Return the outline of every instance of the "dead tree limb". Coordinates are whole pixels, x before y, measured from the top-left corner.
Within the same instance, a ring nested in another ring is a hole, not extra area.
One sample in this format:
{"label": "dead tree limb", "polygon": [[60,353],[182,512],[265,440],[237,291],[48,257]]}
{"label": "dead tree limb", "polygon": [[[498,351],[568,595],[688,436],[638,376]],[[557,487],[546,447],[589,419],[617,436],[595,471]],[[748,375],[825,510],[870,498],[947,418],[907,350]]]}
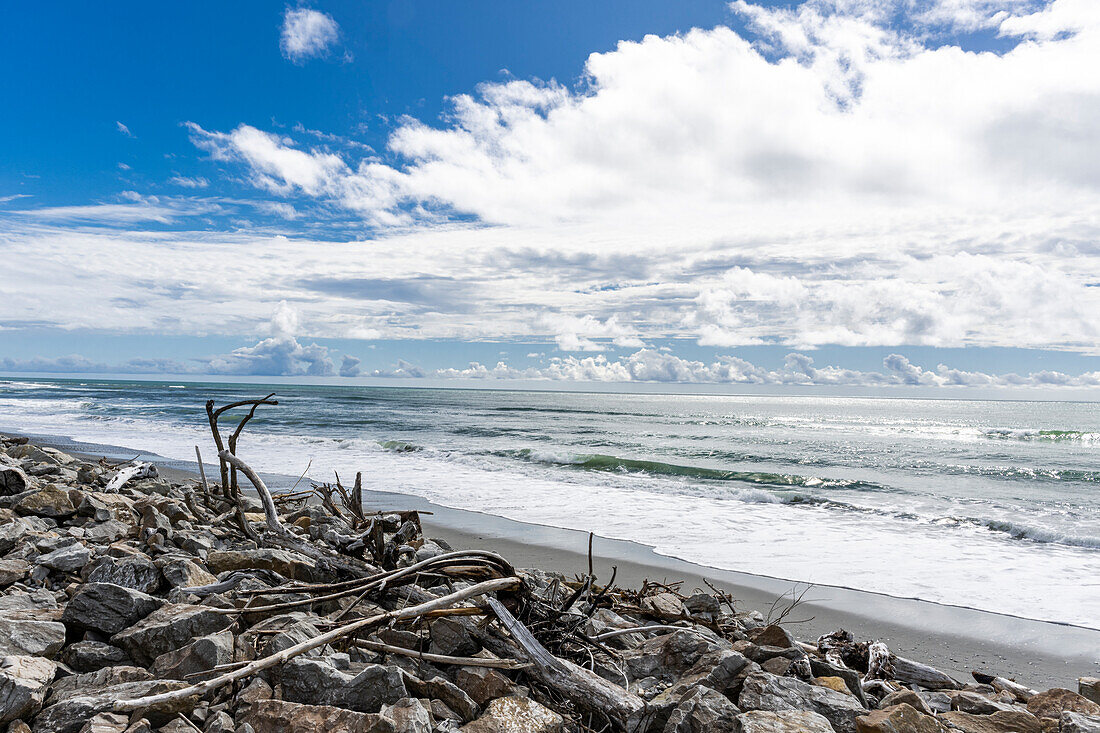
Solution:
{"label": "dead tree limb", "polygon": [[462,657],[429,653],[369,640],[358,639],[351,643],[355,646],[374,651],[420,659],[431,663],[473,667],[491,668],[511,670],[526,669],[529,665],[509,659],[496,659],[476,657]]}
{"label": "dead tree limb", "polygon": [[108,493],[113,493],[118,491],[130,480],[136,478],[143,478],[156,477],[158,473],[155,465],[147,462],[139,462],[121,469],[118,472],[105,487],[104,491]]}
{"label": "dead tree limb", "polygon": [[546,650],[530,631],[521,623],[495,598],[490,597],[485,600],[491,609],[519,646],[532,667],[525,672],[544,685],[584,710],[605,715],[622,731],[639,731],[647,716],[647,704],[642,698],[569,661],[559,659]]}
{"label": "dead tree limb", "polygon": [[293,658],[364,629],[395,621],[417,618],[428,612],[448,607],[471,598],[517,587],[523,582],[518,578],[512,577],[482,582],[428,602],[362,619],[336,628],[269,656],[256,660],[241,668],[192,686],[150,696],[113,702],[106,708],[114,712],[129,712],[201,696],[226,685],[288,661]]}

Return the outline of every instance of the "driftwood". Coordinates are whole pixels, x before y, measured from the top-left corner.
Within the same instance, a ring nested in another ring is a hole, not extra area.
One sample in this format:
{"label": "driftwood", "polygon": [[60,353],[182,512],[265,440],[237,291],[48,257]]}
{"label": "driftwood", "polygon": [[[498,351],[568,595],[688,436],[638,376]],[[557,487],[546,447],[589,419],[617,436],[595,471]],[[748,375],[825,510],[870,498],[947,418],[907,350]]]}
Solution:
{"label": "driftwood", "polygon": [[227,450],[220,450],[219,457],[223,463],[238,470],[248,478],[257,491],[264,507],[266,524],[280,544],[315,560],[325,567],[362,576],[378,569],[371,567],[359,567],[352,563],[350,558],[344,559],[323,551],[309,543],[302,540],[292,533],[282,524],[270,492],[263,481],[256,472],[243,461]]}
{"label": "driftwood", "polygon": [[424,573],[444,571],[453,566],[467,572],[472,568],[486,568],[499,577],[508,577],[516,573],[511,565],[500,556],[489,551],[473,550],[447,553],[425,560],[410,566],[389,571],[384,571],[363,579],[331,584],[307,586],[290,584],[257,591],[247,591],[246,596],[279,595],[289,593],[324,593],[307,598],[278,604],[236,609],[211,609],[217,613],[232,614],[253,611],[269,613],[291,609],[368,592],[401,585]]}
{"label": "driftwood", "polygon": [[424,652],[374,641],[358,639],[354,641],[352,645],[374,651],[420,659],[431,663],[453,665],[469,667],[494,668],[498,669],[515,670],[527,669],[529,665],[509,659],[495,659],[476,657],[461,657]]}
{"label": "driftwood", "polygon": [[567,660],[560,659],[551,654],[522,623],[517,620],[499,601],[491,597],[486,599],[489,606],[502,624],[509,632],[532,666],[526,672],[545,686],[573,703],[580,708],[608,718],[618,730],[629,731],[639,730],[647,716],[647,704],[642,698]]}
{"label": "driftwood", "polygon": [[146,462],[140,462],[120,469],[118,472],[108,483],[104,490],[106,493],[113,493],[118,491],[129,481],[136,478],[152,478],[158,475],[157,469],[154,464]]}
{"label": "driftwood", "polygon": [[284,663],[295,657],[367,628],[378,626],[389,622],[418,618],[431,611],[445,608],[468,599],[517,587],[522,583],[520,579],[513,577],[486,581],[418,605],[373,616],[344,625],[271,655],[254,661],[242,667],[212,679],[184,688],[150,696],[113,702],[106,709],[115,712],[131,712],[204,695],[212,691],[261,671]]}
{"label": "driftwood", "polygon": [[977,682],[990,685],[999,692],[1007,692],[1012,695],[1019,701],[1025,703],[1038,693],[1037,691],[1008,679],[999,676],[987,674],[977,671],[973,671],[972,675]]}

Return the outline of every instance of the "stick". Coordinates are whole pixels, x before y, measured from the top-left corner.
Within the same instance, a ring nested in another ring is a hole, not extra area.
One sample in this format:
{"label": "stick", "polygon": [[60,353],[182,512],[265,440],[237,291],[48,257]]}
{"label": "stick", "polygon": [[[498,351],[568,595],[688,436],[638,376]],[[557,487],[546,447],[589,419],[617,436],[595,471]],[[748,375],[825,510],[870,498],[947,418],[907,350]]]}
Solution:
{"label": "stick", "polygon": [[464,657],[427,653],[374,641],[357,639],[353,643],[353,645],[371,650],[415,658],[430,662],[470,667],[480,667],[513,670],[526,669],[529,665],[509,659],[491,659],[475,657]]}
{"label": "stick", "polygon": [[359,566],[324,552],[310,544],[303,541],[292,533],[282,524],[270,492],[263,481],[253,469],[228,450],[220,450],[219,457],[226,465],[230,465],[244,474],[251,482],[259,494],[264,507],[266,524],[275,536],[286,546],[321,563],[328,568],[335,568],[361,577],[368,572],[374,572],[374,568]]}
{"label": "stick", "polygon": [[113,493],[118,491],[130,480],[134,478],[144,478],[157,476],[157,470],[153,463],[143,462],[119,470],[115,477],[108,483],[104,490],[106,493]]}
{"label": "stick", "polygon": [[489,597],[486,601],[503,626],[507,629],[532,664],[527,672],[547,687],[570,700],[576,705],[591,712],[607,716],[619,729],[629,731],[639,730],[648,712],[648,705],[642,698],[569,661],[561,660],[549,653],[527,628],[512,616],[510,612],[495,598]]}
{"label": "stick", "polygon": [[[501,566],[495,569],[503,576],[511,576],[515,570],[501,557],[489,551],[474,550],[472,551],[457,551],[436,556],[407,567],[381,573],[356,581],[328,585],[329,589],[336,587],[341,588],[330,593],[305,599],[243,609],[230,608],[226,609],[212,608],[214,612],[230,615],[240,612],[253,611],[269,613],[314,604],[389,586],[398,585],[395,581],[410,577],[438,566],[446,567],[452,561],[459,560],[463,562],[480,561],[486,567]],[[277,595],[285,593],[308,592],[309,587],[289,587],[267,589],[259,593],[250,593],[250,595]]]}
{"label": "stick", "polygon": [[195,448],[196,457],[203,489],[204,493],[209,493],[209,488],[202,460],[201,454],[198,444]]}
{"label": "stick", "polygon": [[690,627],[667,625],[654,625],[650,626],[642,626],[620,629],[602,633],[591,637],[593,641],[602,641],[616,637],[633,633],[640,633],[656,631],[690,631],[698,633],[697,629]]}
{"label": "stick", "polygon": [[241,668],[207,681],[174,691],[127,700],[118,700],[110,704],[108,709],[114,712],[130,712],[167,703],[181,701],[194,696],[202,696],[211,691],[269,668],[286,662],[295,657],[366,628],[383,624],[393,620],[415,618],[427,612],[449,606],[467,599],[517,587],[523,582],[519,578],[511,577],[483,582],[431,601],[414,606],[385,613],[350,623],[253,662]]}

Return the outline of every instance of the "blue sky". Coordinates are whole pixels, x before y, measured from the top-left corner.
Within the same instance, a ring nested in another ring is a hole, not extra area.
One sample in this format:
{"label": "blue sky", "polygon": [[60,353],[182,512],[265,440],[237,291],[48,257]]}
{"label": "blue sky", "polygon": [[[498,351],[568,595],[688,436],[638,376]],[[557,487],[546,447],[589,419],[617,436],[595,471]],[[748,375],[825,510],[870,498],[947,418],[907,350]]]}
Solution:
{"label": "blue sky", "polygon": [[1086,0],[820,0],[780,4],[739,2],[483,3],[213,3],[11,8],[0,39],[7,110],[0,120],[0,254],[10,270],[0,281],[0,371],[475,380],[1028,388],[1100,386],[1100,246],[1100,134],[1096,129],[1100,12]]}

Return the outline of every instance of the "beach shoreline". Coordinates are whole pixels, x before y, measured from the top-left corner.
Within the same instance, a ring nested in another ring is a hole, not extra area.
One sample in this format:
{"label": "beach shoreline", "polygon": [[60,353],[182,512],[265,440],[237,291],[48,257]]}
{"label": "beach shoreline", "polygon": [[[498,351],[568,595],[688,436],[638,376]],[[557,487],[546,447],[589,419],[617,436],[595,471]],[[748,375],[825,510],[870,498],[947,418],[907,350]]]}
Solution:
{"label": "beach shoreline", "polygon": [[[895,653],[922,660],[964,681],[974,670],[1015,677],[1019,682],[1041,688],[1056,685],[1073,688],[1077,677],[1100,675],[1100,631],[837,587],[814,586],[790,618],[808,620],[792,627],[801,638],[809,641],[842,627],[861,638],[883,640]],[[517,567],[535,567],[571,575],[586,573],[588,533],[516,521],[478,512],[445,507],[412,495],[370,491],[367,477],[363,503],[371,509],[416,509],[425,513],[423,521],[426,534],[461,549],[491,549],[510,559]],[[656,553],[653,548],[631,541],[595,537],[593,544],[593,561],[598,578],[608,580],[616,567],[616,583],[636,587],[645,579],[683,583],[684,589],[705,588],[704,579],[731,593],[743,609],[767,613],[774,601],[806,588],[805,584],[748,573],[711,568]],[[61,436],[23,434],[39,443],[76,455],[119,459],[135,457],[155,462],[165,476],[177,481],[198,477],[197,463],[171,460],[135,448],[78,442]],[[264,474],[275,487],[288,487],[297,477]]]}

